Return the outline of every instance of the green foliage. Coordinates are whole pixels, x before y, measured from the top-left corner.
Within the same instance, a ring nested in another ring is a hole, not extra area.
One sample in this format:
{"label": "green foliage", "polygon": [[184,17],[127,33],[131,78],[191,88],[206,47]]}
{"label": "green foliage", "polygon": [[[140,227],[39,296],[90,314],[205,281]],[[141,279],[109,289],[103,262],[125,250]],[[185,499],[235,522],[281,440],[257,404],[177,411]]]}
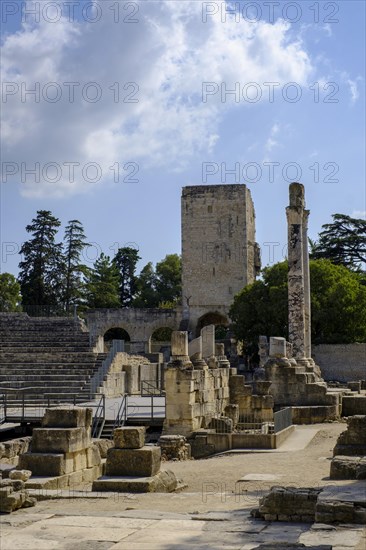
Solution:
{"label": "green foliage", "polygon": [[313,343],[348,343],[366,341],[366,286],[362,285],[360,276],[343,266],[336,266],[327,260],[311,260],[310,265],[310,279],[312,291],[311,296],[312,318],[312,333]]}
{"label": "green foliage", "polygon": [[62,243],[56,243],[55,238],[56,234],[61,223],[58,219],[54,217],[50,211],[40,210],[30,224],[26,226],[26,231],[32,234],[32,238],[24,243],[20,251],[23,256],[23,260],[19,263],[20,271],[18,279],[21,289],[23,305],[59,307],[60,305],[63,287],[63,275],[65,271],[65,265],[62,253]]}
{"label": "green foliage", "polygon": [[366,221],[361,219],[356,219],[343,214],[333,214],[333,223],[322,225],[323,230],[319,235],[318,242],[310,241],[311,249],[311,258],[316,259],[330,259],[334,264],[343,265],[354,270],[364,270],[366,262]]}
{"label": "green foliage", "polygon": [[172,329],[168,327],[162,327],[162,328],[155,330],[151,337],[152,341],[165,342],[170,342],[171,339]]}
{"label": "green foliage", "polygon": [[120,302],[123,307],[131,307],[136,291],[136,278],[135,274],[137,262],[141,259],[136,249],[129,247],[123,247],[118,250],[116,255],[113,260],[113,263],[118,271],[119,275],[119,288]]}
{"label": "green foliage", "polygon": [[[366,286],[362,284],[360,275],[351,271],[343,266],[337,266],[328,260],[311,260],[310,265],[312,324],[312,343],[349,343],[359,341],[366,341]],[[256,344],[260,335],[288,337],[287,262],[282,262],[263,269],[263,281],[257,281],[243,289],[240,293],[236,295],[230,311],[230,316],[233,322],[232,328],[237,338],[247,344]]]}
{"label": "green foliage", "polygon": [[93,270],[91,270],[86,283],[88,306],[92,308],[113,308],[120,307],[119,292],[119,274],[117,268],[113,262],[111,262],[110,257],[106,256],[102,253],[95,263]]}
{"label": "green foliage", "polygon": [[65,291],[63,299],[66,311],[69,311],[70,307],[76,304],[80,304],[84,291],[83,274],[87,268],[86,266],[80,263],[80,257],[83,250],[87,245],[86,238],[83,227],[80,221],[76,220],[70,220],[65,229],[64,243],[65,267]]}
{"label": "green foliage", "polygon": [[159,296],[159,302],[172,302],[176,304],[180,299],[182,290],[181,283],[181,257],[177,254],[167,254],[163,260],[157,263],[156,268],[156,290]]}
{"label": "green foliage", "polygon": [[20,286],[16,279],[12,274],[6,273],[2,273],[0,276],[0,312],[11,312],[22,311],[20,306],[22,298],[20,292]]}
{"label": "green foliage", "polygon": [[181,260],[179,255],[175,254],[171,254],[166,256],[163,260],[157,263],[155,271],[153,264],[150,262],[142,269],[140,274],[136,281],[136,297],[133,303],[134,307],[141,307],[152,308],[156,307],[163,308],[175,308],[181,297]]}

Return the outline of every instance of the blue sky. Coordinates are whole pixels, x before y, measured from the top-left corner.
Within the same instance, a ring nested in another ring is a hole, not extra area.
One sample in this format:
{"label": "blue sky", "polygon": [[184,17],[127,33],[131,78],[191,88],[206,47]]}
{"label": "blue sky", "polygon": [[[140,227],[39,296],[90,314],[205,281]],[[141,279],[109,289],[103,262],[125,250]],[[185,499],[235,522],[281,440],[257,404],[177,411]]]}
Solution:
{"label": "blue sky", "polygon": [[102,250],[112,256],[118,247],[136,242],[142,257],[140,268],[149,261],[157,262],[168,253],[180,252],[180,189],[186,185],[225,183],[246,183],[251,190],[256,210],[257,239],[262,249],[263,265],[283,259],[286,243],[286,210],[289,181],[298,180],[305,184],[307,205],[310,210],[309,234],[313,239],[336,211],[357,217],[365,217],[365,31],[365,5],[364,1],[271,3],[239,2],[162,1],[158,2],[74,1],[74,15],[62,0],[26,3],[32,14],[21,14],[21,1],[2,1],[2,95],[1,270],[17,274],[20,244],[27,238],[25,227],[40,209],[49,209],[64,223],[77,217],[84,225],[91,247],[83,258],[90,264]]}

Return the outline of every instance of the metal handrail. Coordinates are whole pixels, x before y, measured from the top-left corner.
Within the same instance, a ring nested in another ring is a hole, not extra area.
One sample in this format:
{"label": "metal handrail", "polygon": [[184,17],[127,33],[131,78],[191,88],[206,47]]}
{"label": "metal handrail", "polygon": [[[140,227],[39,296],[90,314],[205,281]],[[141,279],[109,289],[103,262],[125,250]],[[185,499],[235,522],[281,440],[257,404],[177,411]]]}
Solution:
{"label": "metal handrail", "polygon": [[128,394],[124,394],[122,397],[121,403],[117,412],[111,433],[111,439],[113,436],[113,431],[117,428],[122,426],[126,423],[127,417],[128,398]]}
{"label": "metal handrail", "polygon": [[162,390],[155,381],[150,381],[144,380],[142,381],[141,382],[141,396],[153,396],[151,395],[157,396],[161,396],[162,394]]}
{"label": "metal handrail", "polygon": [[274,413],[274,433],[277,433],[282,430],[292,425],[292,409],[291,407],[287,407],[283,409]]}
{"label": "metal handrail", "polygon": [[96,410],[96,412],[93,418],[92,433],[92,437],[95,438],[99,438],[103,430],[103,429],[105,422],[105,396],[106,395],[102,394]]}
{"label": "metal handrail", "polygon": [[104,379],[110,368],[114,360],[117,353],[124,351],[124,340],[112,340],[112,346],[107,357],[103,360],[102,364],[95,373],[90,380],[90,399],[93,399],[98,389],[103,383]]}

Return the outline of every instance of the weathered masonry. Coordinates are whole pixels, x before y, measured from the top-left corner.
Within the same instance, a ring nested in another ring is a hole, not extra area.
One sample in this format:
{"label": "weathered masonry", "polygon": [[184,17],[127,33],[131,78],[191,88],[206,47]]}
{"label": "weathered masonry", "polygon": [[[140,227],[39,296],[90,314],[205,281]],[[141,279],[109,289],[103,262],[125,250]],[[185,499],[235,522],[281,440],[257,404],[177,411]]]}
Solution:
{"label": "weathered masonry", "polygon": [[187,329],[198,334],[204,324],[228,324],[228,311],[235,295],[245,286],[253,282],[260,267],[258,246],[255,241],[255,212],[250,192],[245,185],[205,185],[184,187],[182,191],[181,219],[182,225],[182,296],[183,314]]}

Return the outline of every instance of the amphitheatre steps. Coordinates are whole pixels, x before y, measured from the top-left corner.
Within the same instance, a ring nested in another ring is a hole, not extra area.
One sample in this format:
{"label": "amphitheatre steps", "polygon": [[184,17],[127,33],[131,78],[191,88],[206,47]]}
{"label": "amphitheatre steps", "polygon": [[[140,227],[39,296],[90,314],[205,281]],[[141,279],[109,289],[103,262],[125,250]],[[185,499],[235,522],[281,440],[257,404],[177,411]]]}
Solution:
{"label": "amphitheatre steps", "polygon": [[78,403],[90,400],[90,381],[108,354],[97,354],[91,351],[89,343],[89,333],[84,331],[79,322],[65,318],[39,318],[29,317],[24,314],[0,314],[0,387],[20,390],[7,392],[7,403],[9,407],[19,405],[22,401],[23,397],[21,389],[30,388],[25,397],[27,405],[42,406],[50,397],[53,401],[66,402],[72,402],[75,398]]}

